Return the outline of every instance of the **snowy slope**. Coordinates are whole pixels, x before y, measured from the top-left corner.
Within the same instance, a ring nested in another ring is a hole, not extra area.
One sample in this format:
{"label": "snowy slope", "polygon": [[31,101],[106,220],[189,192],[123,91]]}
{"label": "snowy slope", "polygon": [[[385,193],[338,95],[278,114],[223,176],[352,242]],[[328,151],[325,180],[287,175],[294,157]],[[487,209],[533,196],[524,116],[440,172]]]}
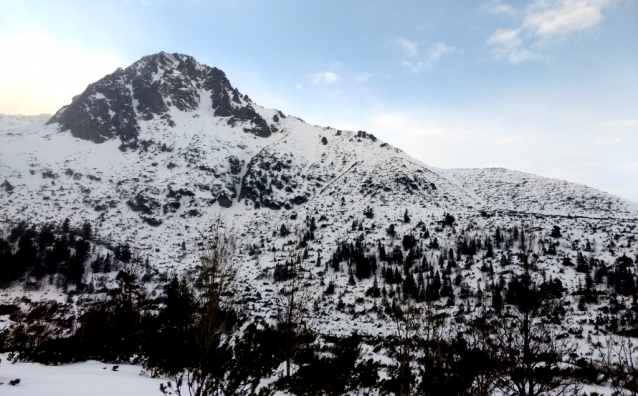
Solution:
{"label": "snowy slope", "polygon": [[[117,394],[122,395],[128,394],[143,395],[157,395],[160,383],[165,382],[165,380],[140,375],[140,367],[132,365],[118,365],[117,371],[112,370],[113,366],[94,361],[85,362],[80,364],[64,365],[53,367],[35,363],[7,363],[5,355],[0,368],[0,381],[3,395],[33,396],[38,395],[63,396],[76,395],[91,395],[96,396]],[[8,382],[15,379],[20,379],[20,384],[16,386],[9,386]]]}
{"label": "snowy slope", "polygon": [[[348,285],[349,273],[323,267],[340,241],[352,242],[364,234],[369,253],[380,243],[390,250],[407,234],[417,235],[430,263],[457,246],[458,238],[486,238],[498,228],[507,229],[524,221],[532,223],[539,238],[547,238],[556,224],[565,232],[558,249],[572,257],[589,241],[596,257],[611,263],[619,254],[636,254],[638,204],[580,185],[502,169],[466,170],[444,170],[428,166],[363,131],[343,131],[312,125],[276,110],[262,108],[234,89],[223,73],[183,55],[162,53],[143,58],[127,69],[120,69],[89,87],[48,121],[0,132],[0,220],[6,224],[24,219],[34,222],[61,221],[67,216],[77,223],[89,219],[102,240],[130,243],[160,274],[183,273],[197,264],[197,241],[204,237],[211,217],[220,212],[233,227],[238,238],[247,307],[257,315],[268,315],[276,288],[271,278],[274,265],[283,261],[310,218],[315,218],[317,226],[304,263],[308,284],[317,289],[319,315],[325,330],[348,331],[355,328],[374,333],[392,330],[386,320],[373,309],[379,302],[363,295],[374,279],[358,279],[356,285]],[[498,257],[455,269],[472,291],[488,287],[483,268],[493,263],[497,276],[512,274],[512,268],[500,268]],[[583,276],[559,265],[563,256],[545,257],[540,264],[572,290]],[[322,298],[322,291],[329,280],[336,284],[336,295]],[[457,219],[453,227],[443,227],[440,222],[448,212]],[[162,292],[159,283],[148,283],[154,296]],[[283,224],[294,233],[285,237],[277,234]],[[340,298],[351,311],[334,309]],[[362,214],[368,206],[375,211],[372,219]],[[386,230],[394,223],[397,236],[390,236]],[[436,237],[440,249],[427,249]],[[412,221],[403,222],[406,209]]]}
{"label": "snowy slope", "polygon": [[19,115],[6,115],[0,114],[0,130],[5,130],[12,129],[31,124],[48,121],[52,116],[49,114],[44,114],[31,116]]}
{"label": "snowy slope", "polygon": [[484,169],[451,169],[444,172],[460,181],[464,187],[473,191],[494,208],[532,213],[539,213],[551,215],[569,215],[573,216],[623,218],[634,219],[638,217],[638,205],[625,199],[582,185],[561,180],[537,176],[532,174],[500,168],[488,168]]}

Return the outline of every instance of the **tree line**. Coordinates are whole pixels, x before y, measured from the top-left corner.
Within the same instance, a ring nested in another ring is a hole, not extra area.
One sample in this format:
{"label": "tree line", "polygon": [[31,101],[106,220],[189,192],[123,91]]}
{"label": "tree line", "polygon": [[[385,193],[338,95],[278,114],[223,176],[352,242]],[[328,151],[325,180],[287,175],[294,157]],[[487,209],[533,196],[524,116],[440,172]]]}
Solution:
{"label": "tree line", "polygon": [[[385,318],[393,324],[393,331],[384,337],[355,333],[339,336],[319,332],[316,320],[316,291],[306,283],[302,249],[292,249],[274,275],[278,288],[269,317],[250,316],[240,301],[239,265],[233,236],[227,225],[217,218],[211,226],[209,239],[200,247],[196,277],[171,278],[161,299],[149,299],[138,268],[125,262],[131,249],[118,245],[111,261],[102,258],[83,263],[104,270],[106,263],[117,262],[116,287],[107,291],[104,298],[85,301],[79,317],[75,317],[68,305],[52,301],[33,302],[26,311],[16,306],[0,306],[0,314],[9,314],[13,325],[0,334],[1,350],[10,353],[10,359],[57,364],[93,359],[115,363],[140,363],[149,375],[166,378],[159,390],[166,395],[271,395],[280,390],[299,395],[387,394],[403,395],[537,395],[580,394],[582,383],[607,384],[620,394],[636,394],[637,362],[634,342],[623,333],[607,338],[597,358],[585,359],[575,354],[576,344],[558,330],[565,314],[562,286],[558,280],[545,278],[537,271],[539,244],[524,227],[517,231],[517,251],[508,264],[518,269],[518,275],[505,282],[498,282],[463,326],[456,326],[450,310],[439,310],[435,303],[445,296],[450,302],[456,283],[450,263],[470,254],[445,251],[445,260],[428,260],[416,238],[402,238],[402,248],[381,255],[383,244],[375,244],[379,254],[372,254],[362,238],[338,245],[325,267],[337,271],[349,270],[351,279],[375,278],[369,294],[375,298],[391,298],[394,303],[385,305]],[[37,250],[42,228],[22,226],[6,243],[19,245],[10,251],[11,267],[21,248],[20,239],[28,237],[35,251],[28,272],[43,264],[58,240],[92,241],[90,233],[82,234],[63,225]],[[624,273],[632,273],[622,258],[613,271],[613,286]],[[375,275],[379,270],[384,283],[382,291]],[[77,254],[76,247],[67,247],[70,258]],[[589,272],[600,265],[586,263]],[[386,285],[402,286],[386,291]]]}

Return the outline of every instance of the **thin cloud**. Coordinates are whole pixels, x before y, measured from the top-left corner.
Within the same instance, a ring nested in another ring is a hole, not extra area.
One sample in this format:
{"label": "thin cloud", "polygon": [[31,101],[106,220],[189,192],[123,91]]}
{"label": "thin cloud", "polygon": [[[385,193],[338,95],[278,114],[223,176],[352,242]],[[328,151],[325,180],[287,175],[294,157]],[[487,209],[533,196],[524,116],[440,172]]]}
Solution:
{"label": "thin cloud", "polygon": [[538,57],[533,52],[523,47],[523,39],[520,37],[521,29],[499,29],[490,36],[487,41],[487,44],[492,47],[491,52],[496,59],[507,59],[510,63],[517,64]]}
{"label": "thin cloud", "polygon": [[395,41],[395,44],[402,48],[406,54],[406,55],[411,56],[416,56],[418,53],[418,43],[409,40],[404,38],[400,38]]}
{"label": "thin cloud", "polygon": [[453,47],[449,46],[444,43],[437,43],[432,50],[428,53],[428,58],[430,61],[435,63],[438,62],[443,55],[452,53],[456,50]]}
{"label": "thin cloud", "polygon": [[372,76],[372,75],[373,74],[365,72],[367,73],[362,73],[356,76],[355,80],[358,82],[363,83],[367,82]]}
{"label": "thin cloud", "polygon": [[505,4],[500,1],[496,0],[489,3],[484,4],[480,7],[482,10],[491,14],[500,15],[512,16],[516,16],[517,12],[511,5]]}
{"label": "thin cloud", "polygon": [[441,42],[436,44],[431,48],[423,59],[416,61],[409,60],[405,60],[402,62],[403,66],[409,68],[413,73],[417,73],[434,68],[435,66],[440,60],[444,55],[454,53],[457,49]]}
{"label": "thin cloud", "polygon": [[317,85],[321,83],[326,84],[331,84],[336,83],[340,79],[338,75],[336,73],[329,71],[325,71],[327,72],[321,72],[315,73],[311,75],[311,80],[313,84]]}
{"label": "thin cloud", "polygon": [[[491,48],[491,52],[495,59],[505,59],[511,63],[516,64],[529,60],[541,58],[540,54],[546,45],[556,40],[564,38],[576,33],[590,29],[598,25],[603,18],[602,10],[611,4],[611,0],[536,0],[525,8],[521,24],[515,29],[498,29],[487,39],[486,44]],[[505,6],[505,4],[497,3],[493,7]]]}

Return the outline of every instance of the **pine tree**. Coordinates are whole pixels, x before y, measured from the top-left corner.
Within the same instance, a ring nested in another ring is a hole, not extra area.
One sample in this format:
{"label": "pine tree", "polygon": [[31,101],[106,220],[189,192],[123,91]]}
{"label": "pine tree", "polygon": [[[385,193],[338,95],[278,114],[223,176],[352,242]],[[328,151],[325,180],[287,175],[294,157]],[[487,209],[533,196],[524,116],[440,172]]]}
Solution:
{"label": "pine tree", "polygon": [[87,241],[92,239],[93,235],[93,231],[90,222],[86,221],[88,222],[84,222],[82,228],[82,238]]}
{"label": "pine tree", "polygon": [[394,238],[396,236],[395,225],[391,223],[386,231],[388,235]]}
{"label": "pine tree", "polygon": [[285,224],[282,224],[280,228],[279,233],[281,237],[285,237],[289,235],[290,233],[290,232],[286,226]]}
{"label": "pine tree", "polygon": [[65,218],[64,223],[63,221],[62,229],[64,233],[69,233],[70,231],[70,222],[69,218]]}
{"label": "pine tree", "polygon": [[363,213],[367,218],[372,219],[374,216],[374,209],[369,206],[367,206]]}

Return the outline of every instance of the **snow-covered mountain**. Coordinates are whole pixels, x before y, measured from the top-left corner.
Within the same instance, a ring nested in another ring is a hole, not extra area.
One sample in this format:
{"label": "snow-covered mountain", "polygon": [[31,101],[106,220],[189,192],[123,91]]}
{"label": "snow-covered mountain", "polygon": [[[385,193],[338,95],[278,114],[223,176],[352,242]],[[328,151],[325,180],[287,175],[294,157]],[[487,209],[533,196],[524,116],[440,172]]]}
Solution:
{"label": "snow-covered mountain", "polygon": [[[383,320],[376,313],[377,300],[365,292],[373,285],[374,276],[357,278],[353,285],[346,262],[339,271],[326,265],[341,242],[362,241],[366,253],[377,256],[381,245],[387,253],[399,248],[406,257],[411,249],[401,242],[404,235],[413,235],[420,250],[419,263],[424,257],[431,266],[448,259],[448,251],[456,252],[461,240],[488,240],[498,229],[510,232],[523,221],[533,226],[538,238],[549,245],[551,231],[558,225],[563,237],[554,240],[558,254],[543,256],[539,263],[550,277],[560,278],[569,291],[576,288],[583,275],[562,264],[564,257],[576,257],[579,251],[610,263],[623,254],[636,257],[638,204],[585,186],[504,169],[441,169],[422,163],[365,131],[348,131],[312,125],[278,110],[263,108],[233,87],[222,71],[199,63],[190,56],[162,53],[146,57],[95,82],[47,121],[0,132],[0,221],[58,222],[68,217],[75,222],[89,220],[104,241],[127,242],[161,274],[186,271],[197,263],[197,244],[214,214],[221,213],[235,229],[246,287],[244,294],[247,307],[260,315],[268,315],[275,265],[286,259],[288,251],[304,238],[304,265],[308,284],[316,286],[319,298],[329,281],[337,287],[334,295],[324,295],[318,308],[328,329],[350,329],[354,326],[371,332],[384,331]],[[493,266],[496,276],[508,276],[513,270],[500,264],[511,249],[498,246],[492,259],[481,253],[470,258],[460,252],[457,261],[466,263],[453,270],[462,280],[453,286],[457,297],[464,286],[475,299],[477,291],[491,287],[485,269]],[[394,266],[380,259],[377,276],[382,287],[381,268]],[[312,223],[313,239],[303,237]],[[589,313],[573,313],[575,320]]]}
{"label": "snow-covered mountain", "polygon": [[36,123],[44,122],[49,120],[52,114],[28,115],[6,115],[0,114],[0,130],[7,130],[16,128],[31,124]]}

